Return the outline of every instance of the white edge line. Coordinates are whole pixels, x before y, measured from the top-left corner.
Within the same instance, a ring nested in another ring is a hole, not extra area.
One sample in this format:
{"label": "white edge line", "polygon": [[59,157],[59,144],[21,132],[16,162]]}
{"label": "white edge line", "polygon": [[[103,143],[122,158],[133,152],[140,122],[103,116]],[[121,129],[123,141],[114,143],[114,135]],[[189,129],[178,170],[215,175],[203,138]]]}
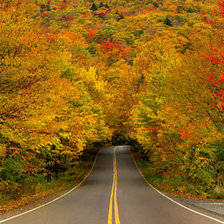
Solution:
{"label": "white edge line", "polygon": [[218,219],[212,217],[204,214],[195,210],[191,209],[176,201],[169,197],[163,193],[161,192],[149,183],[147,179],[145,178],[143,174],[139,168],[131,151],[130,149],[130,153],[136,167],[138,171],[148,185],[158,193],[174,203],[192,212],[205,217],[215,221],[219,223],[220,223],[224,224],[224,221],[222,221]]}
{"label": "white edge line", "polygon": [[3,220],[0,220],[0,223],[4,223],[5,222],[16,218],[26,214],[34,211],[41,208],[46,206],[52,203],[69,194],[76,189],[85,182],[85,180],[89,177],[92,172],[99,154],[98,152],[94,161],[91,169],[81,182],[74,187],[70,190],[64,194],[44,204],[27,211],[8,218]]}

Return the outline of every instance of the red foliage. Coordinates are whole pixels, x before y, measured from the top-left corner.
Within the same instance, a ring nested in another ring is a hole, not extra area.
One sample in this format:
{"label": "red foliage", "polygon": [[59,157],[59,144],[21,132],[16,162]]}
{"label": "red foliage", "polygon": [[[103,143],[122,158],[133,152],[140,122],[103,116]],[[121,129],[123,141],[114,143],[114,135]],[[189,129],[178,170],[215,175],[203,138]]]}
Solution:
{"label": "red foliage", "polygon": [[69,15],[65,17],[64,16],[63,21],[70,21],[76,18],[75,17],[74,15]]}
{"label": "red foliage", "polygon": [[97,30],[93,29],[89,28],[91,29],[88,29],[88,39],[91,40],[92,40],[93,37]]}
{"label": "red foliage", "polygon": [[125,48],[119,43],[115,42],[116,43],[112,43],[110,37],[108,40],[103,42],[100,46],[100,48],[104,50],[104,53],[111,53],[114,49],[118,49],[121,53],[124,53],[125,52]]}
{"label": "red foliage", "polygon": [[[217,42],[215,44],[211,44],[209,52],[201,53],[199,52],[205,59],[208,63],[208,69],[205,71],[199,70],[202,75],[205,76],[209,84],[212,89],[214,95],[218,100],[219,102],[215,106],[219,108],[221,110],[223,110],[224,104],[224,65],[224,44],[223,39],[222,39],[218,41],[214,40],[212,40]],[[202,15],[202,19],[205,23],[210,24],[219,31],[218,29],[219,27],[221,32],[217,32],[217,35],[222,35],[222,31],[224,28],[224,20],[223,22],[224,14],[224,0],[222,0],[218,2],[218,4],[219,9],[218,10],[214,9],[212,11],[215,16],[219,18],[219,20],[217,19],[212,20],[209,16],[205,15]]]}
{"label": "red foliage", "polygon": [[220,11],[219,13],[221,18],[224,18],[224,1],[222,0],[223,1],[219,1],[219,5]]}
{"label": "red foliage", "polygon": [[82,17],[88,17],[88,16],[87,12],[84,11],[80,14],[82,14]]}
{"label": "red foliage", "polygon": [[41,15],[43,18],[48,17],[48,18],[52,18],[52,16],[46,11],[42,13],[41,14]]}
{"label": "red foliage", "polygon": [[159,128],[150,126],[146,128],[148,129],[146,130],[151,131],[158,131],[158,129]]}
{"label": "red foliage", "polygon": [[180,136],[180,138],[183,138],[181,139],[186,140],[191,139],[192,136],[188,133],[186,128],[184,129],[179,128]]}
{"label": "red foliage", "polygon": [[94,16],[97,16],[103,19],[105,19],[106,15],[112,11],[110,10],[105,10],[97,13],[96,11],[94,14]]}
{"label": "red foliage", "polygon": [[63,2],[60,7],[60,9],[66,9],[68,7],[68,3],[64,2]]}
{"label": "red foliage", "polygon": [[[201,16],[202,21],[215,27],[217,27],[217,25],[221,25],[222,27],[222,29],[224,29],[224,25],[223,21],[218,21],[218,19],[213,19],[209,16],[202,13]],[[218,0],[218,5],[219,9],[217,10],[218,9],[213,9],[211,10],[213,14],[214,15],[220,18],[220,19],[224,18],[224,0],[220,0],[219,2]]]}
{"label": "red foliage", "polygon": [[[224,69],[222,69],[221,73],[214,73],[212,68],[208,71],[206,72],[200,71],[202,75],[206,77],[209,84],[215,92],[215,96],[220,100],[223,101],[222,103],[224,106],[224,89],[223,91],[224,85]],[[210,56],[207,52],[204,56],[203,54],[204,58],[208,61],[208,63],[212,65],[211,67],[222,65],[224,65],[224,57],[223,53],[224,51],[224,47],[219,48],[221,49],[213,48],[211,50]]]}

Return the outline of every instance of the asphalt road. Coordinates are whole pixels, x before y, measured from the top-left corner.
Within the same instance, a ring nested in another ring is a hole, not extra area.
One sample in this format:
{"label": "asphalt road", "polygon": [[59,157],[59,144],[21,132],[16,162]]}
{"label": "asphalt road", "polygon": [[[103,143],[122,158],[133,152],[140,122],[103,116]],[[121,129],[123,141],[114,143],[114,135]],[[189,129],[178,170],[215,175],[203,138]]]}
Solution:
{"label": "asphalt road", "polygon": [[[93,171],[87,180],[78,188],[69,194],[46,206],[29,213],[3,223],[12,224],[211,224],[224,223],[224,220],[219,222],[192,212],[169,200],[148,186],[138,172],[130,155],[128,146],[111,147],[106,147],[101,149]],[[206,215],[213,216],[206,213]]]}

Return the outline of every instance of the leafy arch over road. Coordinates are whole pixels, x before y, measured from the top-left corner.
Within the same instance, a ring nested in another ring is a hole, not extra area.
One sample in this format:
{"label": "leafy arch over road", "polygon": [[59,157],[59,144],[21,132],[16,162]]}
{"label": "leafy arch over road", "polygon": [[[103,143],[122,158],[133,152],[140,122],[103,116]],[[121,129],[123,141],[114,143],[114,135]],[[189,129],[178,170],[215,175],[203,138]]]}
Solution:
{"label": "leafy arch over road", "polygon": [[[161,2],[153,1],[111,1],[108,6],[96,1],[92,11],[92,1],[82,2],[51,0],[29,0],[25,2],[13,0],[1,2],[1,44],[0,53],[1,57],[0,96],[1,107],[0,112],[0,190],[1,194],[9,193],[12,199],[24,194],[27,185],[35,192],[38,178],[50,179],[78,165],[82,154],[96,142],[106,142],[111,140],[113,133],[121,133],[139,143],[151,164],[152,173],[162,176],[167,183],[176,183],[172,186],[173,190],[208,196],[212,194],[223,195],[223,180],[224,176],[223,159],[223,49],[223,1],[198,2],[166,1]],[[210,8],[215,8],[211,13]]]}

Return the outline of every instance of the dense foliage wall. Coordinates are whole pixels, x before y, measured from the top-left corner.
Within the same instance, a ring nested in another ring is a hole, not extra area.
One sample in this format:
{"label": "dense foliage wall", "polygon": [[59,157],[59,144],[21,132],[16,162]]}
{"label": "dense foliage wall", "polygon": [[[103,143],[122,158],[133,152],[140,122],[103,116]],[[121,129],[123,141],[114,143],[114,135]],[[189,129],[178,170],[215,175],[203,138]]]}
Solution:
{"label": "dense foliage wall", "polygon": [[46,0],[9,0],[1,2],[0,41],[1,68],[0,85],[0,183],[0,191],[18,189],[31,179],[40,176],[50,177],[66,170],[75,165],[81,154],[95,142],[104,142],[111,138],[113,133],[124,133],[141,144],[156,174],[175,180],[177,190],[195,193],[207,192],[223,186],[224,170],[224,154],[223,135],[224,131],[223,110],[224,105],[223,50],[223,21],[224,5],[223,1],[210,0],[200,1],[159,1],[155,0],[133,1],[119,1],[113,0],[106,3],[98,1]]}

